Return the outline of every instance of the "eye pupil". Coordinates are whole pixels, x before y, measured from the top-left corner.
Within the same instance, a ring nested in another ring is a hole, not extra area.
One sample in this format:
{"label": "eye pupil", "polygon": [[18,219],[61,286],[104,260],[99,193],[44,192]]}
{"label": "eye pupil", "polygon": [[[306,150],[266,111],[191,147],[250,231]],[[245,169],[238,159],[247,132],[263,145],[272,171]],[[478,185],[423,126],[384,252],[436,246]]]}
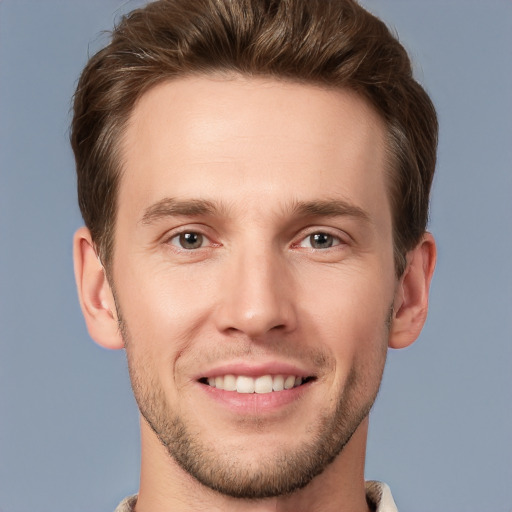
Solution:
{"label": "eye pupil", "polygon": [[190,232],[192,233],[182,233],[179,238],[180,245],[185,249],[193,249],[201,247],[203,240],[202,234]]}
{"label": "eye pupil", "polygon": [[325,233],[316,233],[310,236],[310,243],[313,248],[330,248],[333,244],[333,236]]}

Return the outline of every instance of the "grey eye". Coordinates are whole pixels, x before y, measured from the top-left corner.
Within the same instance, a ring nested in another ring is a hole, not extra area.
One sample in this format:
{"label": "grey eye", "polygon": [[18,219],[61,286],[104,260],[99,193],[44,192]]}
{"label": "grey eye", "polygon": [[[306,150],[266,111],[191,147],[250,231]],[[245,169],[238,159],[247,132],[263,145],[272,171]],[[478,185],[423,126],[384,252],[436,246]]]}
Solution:
{"label": "grey eye", "polygon": [[311,245],[314,249],[327,249],[328,247],[332,247],[333,243],[334,243],[333,236],[326,233],[316,233],[309,237]]}
{"label": "grey eye", "polygon": [[332,235],[328,233],[319,231],[308,236],[303,239],[300,244],[300,247],[314,249],[318,250],[323,249],[328,249],[334,246],[340,245],[342,243],[339,237]]}
{"label": "grey eye", "polygon": [[193,232],[186,232],[178,235],[172,238],[171,243],[183,249],[190,250],[199,248],[203,246],[204,238],[202,234]]}
{"label": "grey eye", "polygon": [[315,249],[323,249],[332,247],[335,243],[335,237],[329,234],[325,233],[316,233],[308,236],[309,246]]}

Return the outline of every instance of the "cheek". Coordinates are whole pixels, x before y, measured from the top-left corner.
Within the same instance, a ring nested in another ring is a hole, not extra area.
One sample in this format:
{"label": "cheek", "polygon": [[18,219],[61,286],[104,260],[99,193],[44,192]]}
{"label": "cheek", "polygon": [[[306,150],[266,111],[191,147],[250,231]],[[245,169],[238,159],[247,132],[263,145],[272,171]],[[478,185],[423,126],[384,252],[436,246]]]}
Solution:
{"label": "cheek", "polygon": [[[345,267],[333,267],[302,274],[301,280],[300,293],[301,298],[297,300],[298,305],[302,305],[305,312],[309,311],[312,316],[326,327],[343,332],[349,329],[370,332],[374,330],[380,331],[388,316],[390,308],[393,302],[394,282],[392,271],[376,265],[372,268],[361,265],[353,265]],[[390,274],[392,278],[384,279],[385,274]]]}
{"label": "cheek", "polygon": [[150,267],[134,263],[124,275],[117,288],[119,305],[130,332],[131,337],[136,343],[144,346],[144,351],[148,354],[153,354],[156,361],[165,360],[167,366],[172,359],[186,348],[198,333],[199,326],[203,325],[211,309],[211,303],[215,296],[210,290],[213,286],[205,281],[205,277],[191,270],[178,272],[156,266]]}
{"label": "cheek", "polygon": [[319,342],[329,347],[335,357],[338,371],[345,376],[352,365],[376,352],[381,353],[386,351],[388,332],[387,322],[393,299],[393,278],[386,282],[382,277],[382,272],[377,269],[373,272],[355,267],[348,269],[334,268],[323,274],[317,273],[314,281],[315,287],[302,283],[300,298],[297,302],[300,308],[301,327],[307,330],[307,337],[314,339],[320,337]]}

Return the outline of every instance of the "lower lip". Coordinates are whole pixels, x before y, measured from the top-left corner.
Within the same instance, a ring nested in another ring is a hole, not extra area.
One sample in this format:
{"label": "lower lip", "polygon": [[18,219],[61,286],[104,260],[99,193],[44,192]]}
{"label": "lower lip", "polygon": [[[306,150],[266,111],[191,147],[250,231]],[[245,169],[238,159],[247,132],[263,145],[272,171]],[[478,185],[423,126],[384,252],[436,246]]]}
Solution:
{"label": "lower lip", "polygon": [[266,393],[239,393],[235,391],[226,391],[205,384],[197,383],[209,397],[224,406],[239,414],[256,414],[271,413],[289,405],[301,399],[311,386],[311,381],[288,390]]}

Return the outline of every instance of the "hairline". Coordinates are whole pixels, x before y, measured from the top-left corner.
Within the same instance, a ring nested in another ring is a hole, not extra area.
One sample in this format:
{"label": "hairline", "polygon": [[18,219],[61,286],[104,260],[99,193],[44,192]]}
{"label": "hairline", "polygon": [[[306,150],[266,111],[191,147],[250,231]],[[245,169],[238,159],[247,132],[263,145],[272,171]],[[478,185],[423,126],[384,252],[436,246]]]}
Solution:
{"label": "hairline", "polygon": [[339,85],[323,81],[283,75],[278,73],[252,73],[238,70],[212,67],[212,70],[190,70],[174,76],[170,75],[163,75],[150,81],[140,88],[138,95],[123,114],[121,119],[116,128],[117,133],[113,141],[111,161],[114,175],[115,188],[112,198],[112,214],[108,219],[98,244],[94,241],[98,255],[103,263],[108,276],[112,275],[113,258],[115,250],[115,242],[120,184],[123,177],[125,164],[123,146],[128,127],[140,101],[153,89],[163,84],[193,78],[219,79],[221,81],[261,79],[265,81],[313,86],[325,91],[346,91],[361,99],[378,117],[383,124],[385,130],[384,145],[385,158],[383,171],[386,193],[391,214],[392,226],[392,240],[396,276],[400,277],[405,269],[405,255],[403,249],[399,247],[396,217],[397,213],[394,200],[396,194],[394,181],[398,178],[399,168],[399,159],[393,147],[393,128],[390,121],[386,120],[382,113],[367,96],[356,89],[355,84],[347,83]]}

